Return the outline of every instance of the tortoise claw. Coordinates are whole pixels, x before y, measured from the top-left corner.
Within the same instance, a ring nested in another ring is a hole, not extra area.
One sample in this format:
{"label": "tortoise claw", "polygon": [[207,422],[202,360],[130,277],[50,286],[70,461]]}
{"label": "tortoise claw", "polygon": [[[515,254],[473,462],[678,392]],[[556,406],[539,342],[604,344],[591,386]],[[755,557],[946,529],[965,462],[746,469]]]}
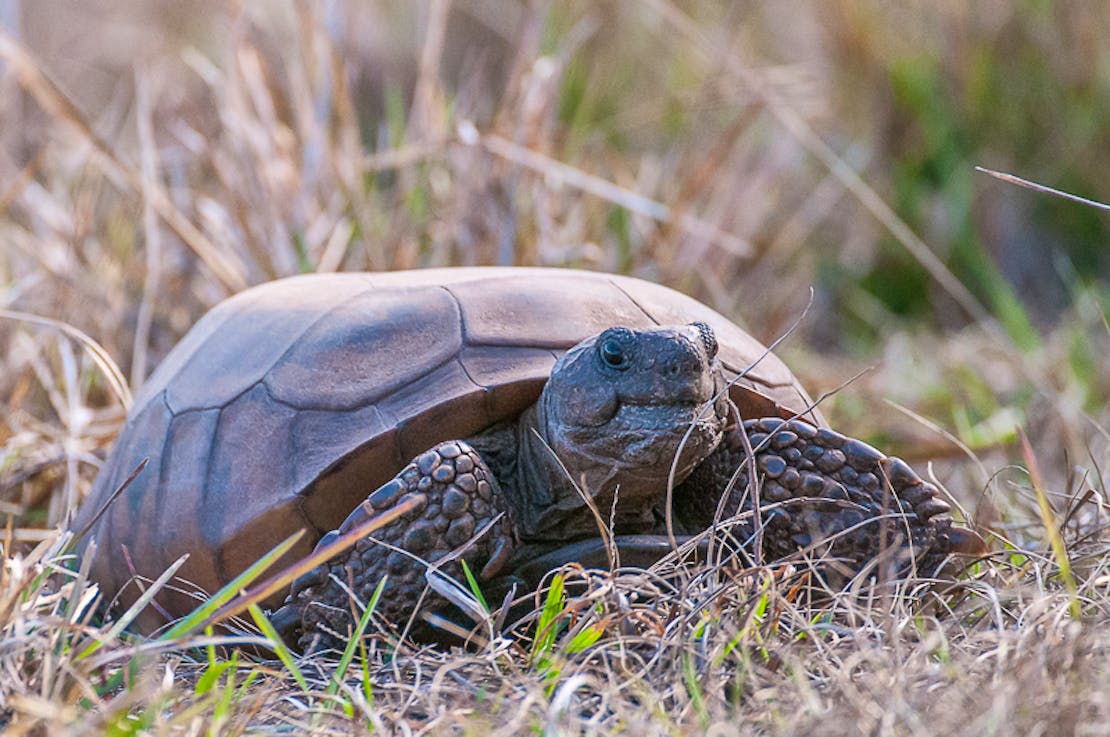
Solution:
{"label": "tortoise claw", "polygon": [[989,552],[989,548],[985,540],[975,531],[965,527],[953,525],[949,532],[951,552],[958,554],[970,556],[977,556],[984,555]]}
{"label": "tortoise claw", "polygon": [[299,636],[302,619],[301,607],[296,606],[291,597],[289,601],[270,615],[269,619],[274,628],[286,643],[295,644]]}

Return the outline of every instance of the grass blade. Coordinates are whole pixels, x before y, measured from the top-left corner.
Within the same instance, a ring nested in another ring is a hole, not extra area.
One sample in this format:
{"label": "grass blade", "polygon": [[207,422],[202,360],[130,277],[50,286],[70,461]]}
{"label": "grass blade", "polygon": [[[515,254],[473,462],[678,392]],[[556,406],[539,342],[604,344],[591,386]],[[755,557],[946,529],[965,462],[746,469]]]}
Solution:
{"label": "grass blade", "polygon": [[277,656],[304,692],[309,692],[309,686],[303,674],[296,664],[294,658],[283,640],[259,606],[253,602],[248,605],[248,610],[255,623],[270,642]]}
{"label": "grass blade", "polygon": [[564,608],[564,577],[560,574],[556,574],[552,579],[536,629],[536,633],[532,648],[532,663],[538,662],[546,656],[552,650],[558,630],[558,618]]}
{"label": "grass blade", "polygon": [[242,573],[211,596],[211,598],[164,633],[159,639],[164,641],[178,638],[222,620],[215,615],[222,605],[234,598],[238,592],[255,580],[283,555],[305,534],[303,529],[286,538]]}
{"label": "grass blade", "polygon": [[179,558],[165,570],[119,618],[103,636],[104,637],[92,643],[76,656],[76,660],[82,660],[95,652],[107,642],[111,642],[123,632],[146,607],[173,576],[188,558],[187,554]]}
{"label": "grass blade", "polygon": [[388,577],[383,577],[379,582],[364,610],[354,631],[346,646],[327,689],[328,695],[335,695],[338,691],[355,652],[359,647],[362,637],[377,606],[386,584]]}
{"label": "grass blade", "polygon": [[1070,614],[1077,622],[1081,616],[1081,608],[1078,597],[1078,591],[1066,545],[1061,533],[1060,523],[1048,500],[1044,487],[1040,470],[1031,445],[1023,430],[1018,428],[1022,446],[1022,452],[1037,501],[1043,525],[1048,536],[1048,540],[1062,580],[1068,592],[1070,600]]}

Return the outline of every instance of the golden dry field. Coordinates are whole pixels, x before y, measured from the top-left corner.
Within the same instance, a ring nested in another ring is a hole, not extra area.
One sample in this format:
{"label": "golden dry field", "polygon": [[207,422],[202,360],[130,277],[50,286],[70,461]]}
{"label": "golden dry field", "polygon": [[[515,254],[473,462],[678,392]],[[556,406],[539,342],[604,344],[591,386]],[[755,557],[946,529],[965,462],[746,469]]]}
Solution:
{"label": "golden dry field", "polygon": [[[1110,212],[1110,56],[1110,5],[1104,2],[805,0],[704,1],[381,0],[0,0],[0,731],[5,735],[399,734],[404,735],[1110,735]],[[837,429],[907,459],[953,501],[957,516],[989,539],[992,550],[955,581],[860,582],[847,591],[808,596],[794,567],[701,568],[667,580],[646,571],[571,571],[535,593],[534,617],[464,648],[417,645],[376,616],[342,659],[275,651],[258,617],[244,611],[229,631],[186,625],[150,638],[126,630],[133,613],[101,617],[103,598],[72,551],[71,521],[123,423],[131,396],[179,338],[216,302],[253,284],[298,273],[480,264],[566,266],[640,276],[696,296],[779,350]],[[1085,203],[1004,182],[975,168],[1007,172],[1094,201]]]}

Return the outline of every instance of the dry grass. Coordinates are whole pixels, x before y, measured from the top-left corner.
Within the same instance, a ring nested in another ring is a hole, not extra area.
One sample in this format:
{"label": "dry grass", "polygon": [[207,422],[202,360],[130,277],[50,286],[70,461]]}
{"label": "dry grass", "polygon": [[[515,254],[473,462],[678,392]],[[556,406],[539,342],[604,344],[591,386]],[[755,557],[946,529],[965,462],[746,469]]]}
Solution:
{"label": "dry grass", "polygon": [[[1061,304],[1019,283],[1017,308],[949,271],[961,253],[950,190],[931,191],[906,205],[906,185],[886,178],[916,141],[887,93],[851,90],[907,48],[947,83],[958,84],[983,49],[1019,59],[1029,38],[1059,53],[1043,66],[1062,89],[1098,90],[1107,52],[1083,40],[1107,23],[1102,12],[1070,5],[1052,23],[999,7],[973,12],[958,4],[899,11],[856,0],[725,10],[714,4],[511,4],[482,2],[374,3],[88,3],[81,9],[46,1],[24,7],[21,38],[0,36],[0,493],[4,556],[0,576],[0,726],[6,734],[396,733],[409,734],[1094,734],[1110,732],[1110,617],[1106,485],[1110,459],[1105,272],[1075,270]],[[569,265],[633,273],[691,291],[769,342],[793,321],[816,285],[817,307],[785,352],[816,394],[837,386],[869,362],[879,366],[829,401],[836,426],[921,461],[994,539],[995,552],[952,588],[916,583],[806,599],[803,567],[697,570],[676,584],[639,572],[592,575],[563,599],[537,594],[537,619],[472,650],[418,648],[398,643],[384,622],[339,678],[330,660],[271,661],[228,644],[265,642],[250,625],[235,636],[143,640],[93,618],[97,592],[66,553],[65,523],[86,492],[124,416],[128,394],[207,307],[246,284],[306,270],[377,269],[477,263]],[[1010,140],[1003,125],[975,162],[1009,170],[1024,162],[1050,183],[1105,172],[1105,153],[1077,154],[1073,126],[1061,124],[1052,134]],[[1018,232],[1037,231],[1033,201],[985,182],[973,208],[1008,279]],[[858,283],[888,263],[927,276],[927,319],[908,321]],[[1011,144],[1029,158],[991,154]],[[115,380],[104,356],[128,369]],[[933,118],[921,137],[952,122]],[[1064,149],[1075,166],[1057,170]],[[1030,437],[1023,453],[1014,426]]]}

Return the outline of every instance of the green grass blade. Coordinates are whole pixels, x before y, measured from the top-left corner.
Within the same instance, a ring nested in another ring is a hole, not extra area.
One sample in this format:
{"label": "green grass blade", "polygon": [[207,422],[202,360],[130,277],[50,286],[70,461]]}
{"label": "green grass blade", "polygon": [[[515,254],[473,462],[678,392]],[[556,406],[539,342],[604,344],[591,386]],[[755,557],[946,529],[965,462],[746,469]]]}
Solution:
{"label": "green grass blade", "polygon": [[232,600],[240,591],[258,578],[292,547],[304,534],[304,530],[300,530],[287,538],[214,594],[204,603],[168,630],[158,639],[164,641],[179,638],[215,621],[208,621],[224,604]]}
{"label": "green grass blade", "polygon": [[1039,510],[1052,552],[1060,573],[1059,574],[1068,592],[1070,600],[1070,616],[1077,621],[1081,618],[1081,609],[1076,581],[1073,574],[1067,549],[1061,533],[1059,521],[1047,498],[1039,468],[1032,447],[1023,431],[1018,430],[1022,445],[1022,451],[1037,500]]}
{"label": "green grass blade", "polygon": [[593,624],[586,627],[574,635],[564,649],[567,654],[583,652],[597,642],[605,632],[608,623],[607,619]]}
{"label": "green grass blade", "polygon": [[557,632],[557,620],[564,607],[564,577],[560,574],[556,574],[552,579],[538,623],[532,649],[532,661],[536,662],[549,653],[554,645]]}
{"label": "green grass blade", "polygon": [[308,683],[300,669],[298,668],[292,655],[285,643],[272,624],[256,603],[249,603],[248,610],[255,623],[267,638],[278,657],[304,692],[309,692]]}
{"label": "green grass blade", "polygon": [[337,694],[355,653],[358,648],[372,615],[376,608],[386,585],[387,577],[382,577],[365,608],[353,633],[346,646],[327,689],[329,695]]}
{"label": "green grass blade", "polygon": [[232,660],[211,663],[198,679],[194,688],[194,695],[199,697],[208,694],[216,685],[219,679],[234,663]]}
{"label": "green grass blade", "polygon": [[481,605],[487,614],[491,610],[483,594],[476,578],[473,574],[469,566],[464,559],[460,561],[466,579],[471,592]]}
{"label": "green grass blade", "polygon": [[707,728],[710,722],[701,685],[694,664],[694,658],[688,654],[682,656],[682,673],[684,684],[703,729]]}

